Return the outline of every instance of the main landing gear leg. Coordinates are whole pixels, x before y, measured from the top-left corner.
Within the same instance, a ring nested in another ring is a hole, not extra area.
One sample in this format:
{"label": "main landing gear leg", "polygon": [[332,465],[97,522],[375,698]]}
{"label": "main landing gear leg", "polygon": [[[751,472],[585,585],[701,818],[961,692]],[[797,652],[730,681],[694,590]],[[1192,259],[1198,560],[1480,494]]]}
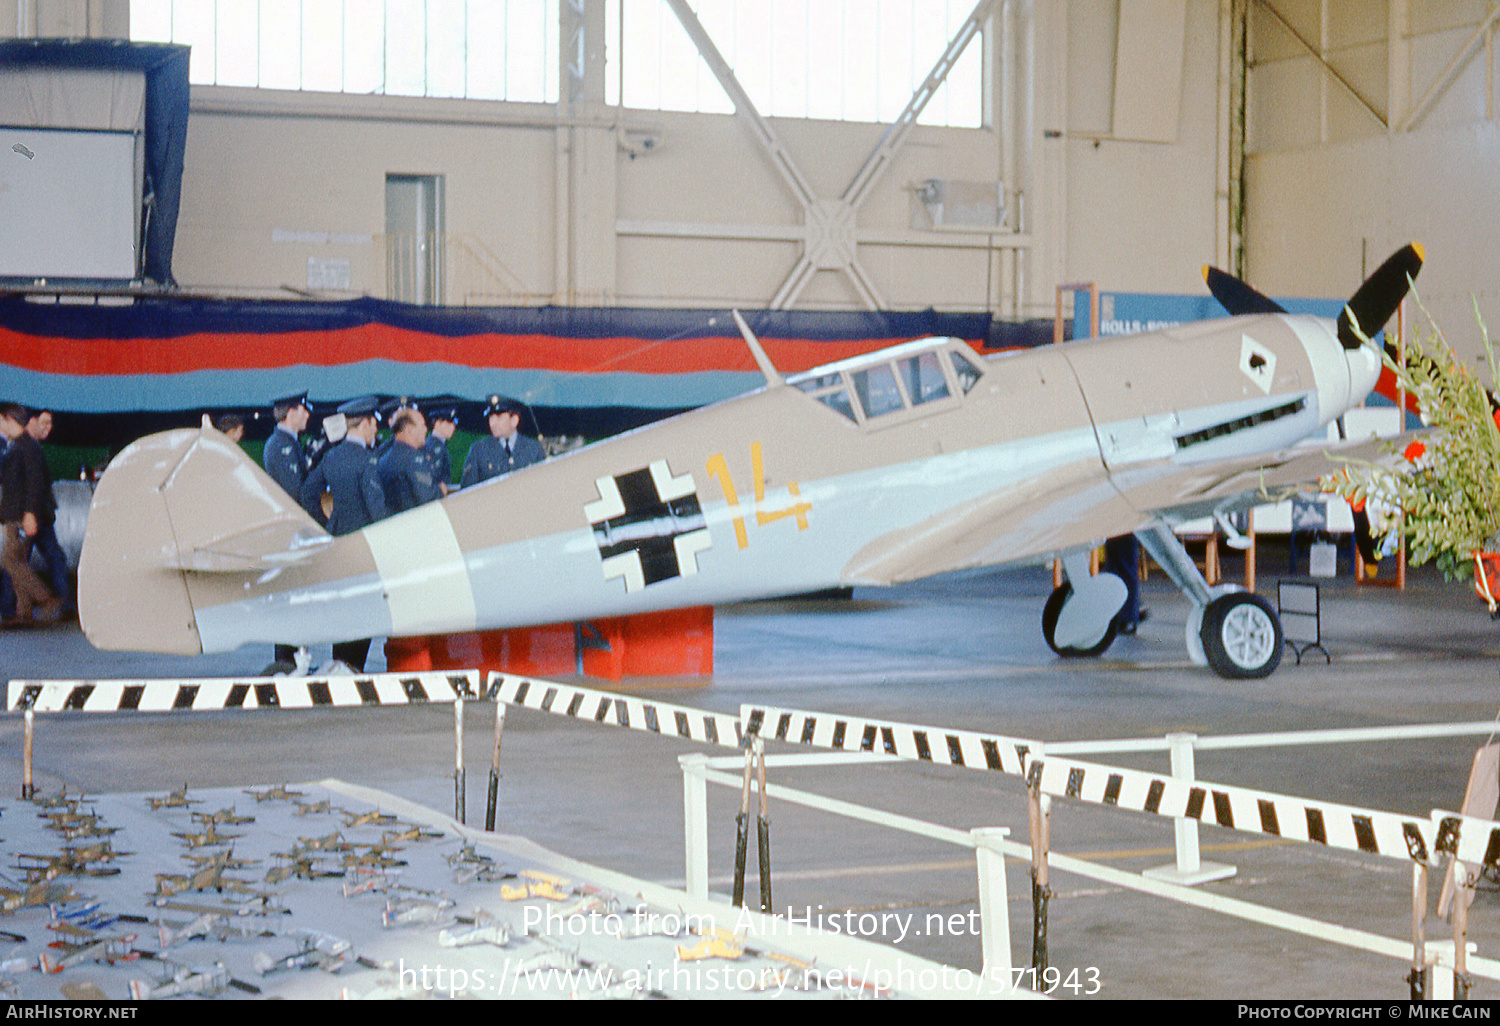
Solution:
{"label": "main landing gear leg", "polygon": [[1279,666],[1283,647],[1283,634],[1277,614],[1267,601],[1232,584],[1211,589],[1180,541],[1167,525],[1159,521],[1135,533],[1142,546],[1192,603],[1185,630],[1186,647],[1193,663],[1211,667],[1218,676],[1234,679],[1267,677]]}

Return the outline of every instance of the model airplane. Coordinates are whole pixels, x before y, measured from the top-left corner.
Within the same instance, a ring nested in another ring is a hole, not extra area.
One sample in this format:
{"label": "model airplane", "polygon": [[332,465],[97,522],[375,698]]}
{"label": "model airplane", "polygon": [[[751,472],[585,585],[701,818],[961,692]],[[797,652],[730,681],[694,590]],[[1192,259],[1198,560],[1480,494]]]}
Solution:
{"label": "model airplane", "polygon": [[242,837],[245,835],[232,833],[220,834],[217,828],[217,823],[209,823],[204,831],[196,833],[173,832],[173,836],[182,839],[190,849],[225,844]]}
{"label": "model airplane", "polygon": [[251,882],[223,875],[229,870],[252,865],[259,860],[233,859],[231,850],[221,850],[207,857],[187,856],[194,862],[195,868],[191,874],[155,874],[156,888],[154,897],[169,897],[189,890],[201,892],[211,889],[221,892],[225,890],[247,890]]}
{"label": "model airplane", "polygon": [[111,965],[119,961],[132,961],[140,958],[142,954],[133,948],[137,935],[132,933],[101,935],[86,930],[68,931],[73,940],[53,942],[47,946],[58,953],[42,952],[39,958],[39,967],[42,972],[52,974],[58,973],[67,968],[89,962],[105,962]]}
{"label": "model airplane", "polygon": [[122,871],[116,867],[94,865],[100,862],[106,863],[134,853],[114,850],[109,839],[93,844],[80,847],[67,846],[61,854],[49,855],[17,854],[19,860],[30,860],[36,864],[18,866],[26,875],[28,883],[51,879],[59,875],[114,876]]}
{"label": "model airplane", "polygon": [[385,814],[376,809],[358,813],[345,810],[339,810],[344,817],[346,829],[369,825],[388,825],[396,823],[397,817],[391,814]]}
{"label": "model airplane", "polygon": [[236,814],[232,806],[210,813],[194,812],[190,814],[195,822],[205,825],[243,825],[255,822],[255,817]]}
{"label": "model airplane", "polygon": [[253,789],[246,789],[244,793],[251,795],[256,799],[257,803],[270,800],[294,801],[305,796],[304,792],[289,789],[283,784],[269,787],[263,791],[257,791]]}
{"label": "model airplane", "polygon": [[181,788],[173,791],[164,796],[158,797],[148,796],[146,800],[152,809],[187,807],[192,804],[197,804],[198,800],[187,798],[188,787],[185,782]]}
{"label": "model airplane", "polygon": [[248,642],[309,645],[375,636],[428,635],[591,619],[861,585],[889,584],[971,567],[1061,559],[1068,578],[1048,602],[1042,624],[1048,643],[1064,654],[1096,654],[1112,641],[1126,592],[1118,577],[1089,575],[1087,554],[1104,538],[1132,532],[1192,602],[1186,640],[1193,660],[1229,677],[1265,676],[1281,660],[1281,630],[1274,609],[1253,594],[1209,587],[1171,530],[1172,523],[1263,502],[1263,488],[1308,482],[1332,468],[1322,446],[1294,448],[1361,403],[1377,383],[1382,361],[1372,338],[1396,309],[1423,260],[1414,244],[1396,253],[1354,294],[1338,322],[1286,313],[1271,300],[1220,271],[1205,276],[1231,317],[1153,332],[982,357],[959,339],[926,338],[784,378],[735,314],[766,379],[765,388],[627,433],[432,502],[339,538],[330,537],[232,442],[210,427],[153,434],[130,445],[111,463],[94,496],[80,565],[79,610],[86,635],[99,648],[187,653],[230,651]]}
{"label": "model airplane", "polygon": [[187,995],[212,996],[230,985],[249,994],[260,994],[260,988],[230,976],[223,962],[216,962],[209,966],[183,966],[161,959],[170,967],[170,974],[166,979],[153,982],[134,978],[129,985],[129,993],[133,1000],[159,999]]}
{"label": "model airplane", "polygon": [[25,908],[42,905],[54,905],[76,900],[81,896],[68,885],[55,879],[46,879],[31,883],[21,890],[0,887],[0,912],[9,913]]}
{"label": "model airplane", "polygon": [[255,937],[274,936],[278,932],[269,928],[263,920],[251,921],[238,916],[228,910],[213,910],[200,913],[192,920],[175,922],[163,919],[158,922],[159,951],[163,951],[180,942],[200,938],[212,938],[222,942],[232,936],[241,937]]}

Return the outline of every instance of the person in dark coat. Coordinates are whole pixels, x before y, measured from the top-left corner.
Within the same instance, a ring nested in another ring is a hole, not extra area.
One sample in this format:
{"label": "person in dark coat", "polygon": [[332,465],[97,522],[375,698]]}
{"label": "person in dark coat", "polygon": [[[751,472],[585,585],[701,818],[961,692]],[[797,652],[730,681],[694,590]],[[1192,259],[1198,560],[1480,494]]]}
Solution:
{"label": "person in dark coat", "polygon": [[[67,557],[56,534],[54,510],[54,519],[39,522],[39,528],[34,540],[34,548],[40,552],[47,565],[51,589],[63,605],[64,610],[72,609]],[[33,413],[26,426],[27,434],[41,446],[50,437],[54,424],[53,412],[43,409]]]}
{"label": "person in dark coat", "polygon": [[427,432],[422,412],[408,406],[397,413],[392,423],[392,442],[377,463],[387,504],[394,515],[441,497],[424,444]]}
{"label": "person in dark coat", "polygon": [[307,428],[311,415],[311,409],[307,401],[307,392],[274,401],[272,410],[276,425],[263,450],[263,465],[269,476],[296,501],[300,502],[302,487],[308,472],[308,462],[301,445],[300,436]]}
{"label": "person in dark coat", "polygon": [[492,395],[485,411],[491,437],[478,439],[470,448],[464,464],[461,485],[466,488],[545,460],[545,452],[538,441],[520,434],[518,430],[523,407],[518,401]]}
{"label": "person in dark coat", "polygon": [[[307,400],[307,393],[303,392],[273,401],[272,412],[276,425],[263,450],[263,467],[271,478],[296,502],[301,503],[301,490],[307,476],[309,465],[299,437],[307,428],[312,412]],[[295,665],[296,650],[294,646],[277,644],[274,649],[274,663]]]}
{"label": "person in dark coat", "polygon": [[[389,510],[380,478],[375,447],[378,403],[374,396],[349,401],[338,408],[347,423],[347,432],[310,473],[302,488],[301,502],[306,511],[337,537],[355,532],[387,517]],[[333,644],[333,658],[344,663],[356,672],[363,672],[371,638]],[[322,497],[325,491],[332,495],[333,515],[325,520],[322,509]]]}
{"label": "person in dark coat", "polygon": [[19,404],[8,403],[0,406],[0,431],[10,442],[0,469],[0,522],[3,526],[4,540],[0,547],[0,566],[10,578],[16,597],[15,616],[5,623],[10,626],[30,626],[38,622],[54,622],[61,616],[62,604],[30,565],[30,556],[34,540],[43,526],[51,524],[55,518],[55,507],[45,457],[38,442],[25,430],[31,414]]}
{"label": "person in dark coat", "polygon": [[431,410],[427,418],[430,424],[430,432],[424,446],[431,464],[433,478],[444,496],[453,490],[451,457],[447,445],[456,430],[457,410],[448,406]]}
{"label": "person in dark coat", "polygon": [[[371,396],[346,402],[337,409],[346,418],[347,432],[341,441],[332,447],[303,484],[300,498],[304,509],[335,536],[349,534],[387,517],[390,512],[379,476],[375,439],[378,425],[376,400]],[[332,495],[333,509],[331,517],[324,518],[321,499],[325,491]]]}

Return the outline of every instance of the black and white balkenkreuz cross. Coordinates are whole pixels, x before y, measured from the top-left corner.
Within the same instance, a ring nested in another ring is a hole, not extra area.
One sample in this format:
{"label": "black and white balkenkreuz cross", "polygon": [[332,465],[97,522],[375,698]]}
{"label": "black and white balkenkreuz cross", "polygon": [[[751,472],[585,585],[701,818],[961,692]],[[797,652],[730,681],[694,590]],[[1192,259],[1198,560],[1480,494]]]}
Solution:
{"label": "black and white balkenkreuz cross", "polygon": [[691,576],[697,572],[697,554],[712,545],[691,473],[673,477],[665,460],[658,460],[640,470],[595,480],[601,498],[584,507],[603,561],[605,579],[622,578],[628,593],[678,576]]}

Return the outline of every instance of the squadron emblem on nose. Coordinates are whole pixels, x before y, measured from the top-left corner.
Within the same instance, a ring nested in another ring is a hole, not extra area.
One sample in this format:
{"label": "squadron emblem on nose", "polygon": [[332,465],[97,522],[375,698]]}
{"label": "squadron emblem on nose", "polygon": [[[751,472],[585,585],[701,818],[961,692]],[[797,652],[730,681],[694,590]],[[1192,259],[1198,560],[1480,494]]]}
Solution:
{"label": "squadron emblem on nose", "polygon": [[1274,380],[1276,360],[1275,353],[1248,335],[1242,335],[1242,344],[1239,368],[1263,393],[1269,394]]}

